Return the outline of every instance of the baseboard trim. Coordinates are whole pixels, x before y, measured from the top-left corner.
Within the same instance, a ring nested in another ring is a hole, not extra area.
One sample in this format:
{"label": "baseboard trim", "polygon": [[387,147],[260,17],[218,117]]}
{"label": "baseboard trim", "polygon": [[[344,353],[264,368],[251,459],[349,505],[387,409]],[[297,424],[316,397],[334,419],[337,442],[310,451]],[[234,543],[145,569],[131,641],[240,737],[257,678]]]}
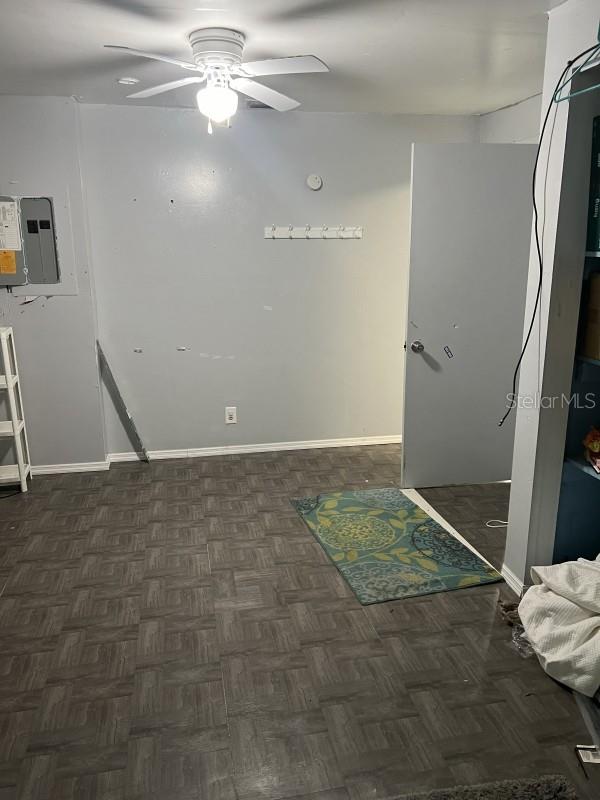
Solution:
{"label": "baseboard trim", "polygon": [[140,460],[138,455],[132,451],[128,451],[126,452],[116,453],[112,453],[108,454],[107,459],[109,464],[123,462],[131,462]]}
{"label": "baseboard trim", "polygon": [[523,594],[524,584],[504,563],[500,571],[506,583],[515,593],[520,598]]}
{"label": "baseboard trim", "polygon": [[[374,445],[399,444],[402,439],[401,435],[394,435],[390,436],[358,437],[342,439],[312,440],[241,445],[229,445],[212,447],[170,450],[159,450],[149,451],[148,454],[151,460],[159,460],[204,457],[286,451],[305,449],[312,449],[346,447]],[[138,460],[138,456],[134,451],[128,452],[112,453],[107,456],[110,463],[115,463]]]}
{"label": "baseboard trim", "polygon": [[[214,447],[149,451],[150,460],[161,460],[270,452],[289,451],[303,449],[312,449],[394,444],[401,443],[402,438],[399,434],[390,436],[358,437],[353,438],[252,444],[248,445],[230,445]],[[104,471],[109,469],[112,463],[139,461],[139,456],[133,451],[125,452],[108,454],[105,461],[42,465],[32,466],[32,476],[68,473]]]}
{"label": "baseboard trim", "polygon": [[110,460],[108,457],[105,461],[93,462],[70,463],[64,464],[55,464],[32,466],[31,470],[32,476],[43,475],[48,475],[66,473],[87,472],[104,471],[109,469],[110,465]]}

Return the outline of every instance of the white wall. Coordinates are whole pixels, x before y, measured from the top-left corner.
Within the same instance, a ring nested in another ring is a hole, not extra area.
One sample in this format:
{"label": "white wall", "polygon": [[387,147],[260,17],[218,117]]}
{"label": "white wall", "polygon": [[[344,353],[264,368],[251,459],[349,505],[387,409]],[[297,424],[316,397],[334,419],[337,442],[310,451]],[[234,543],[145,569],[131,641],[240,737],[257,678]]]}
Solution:
{"label": "white wall", "polygon": [[[408,254],[410,157],[412,141],[477,141],[476,118],[256,112],[240,113],[233,128],[207,136],[204,120],[191,110],[82,105],[83,169],[90,223],[100,336],[148,449],[154,450],[391,435],[401,432],[405,288]],[[263,227],[271,224],[364,225],[363,241],[264,241]],[[113,453],[132,449],[108,405],[108,447]],[[324,188],[316,194],[305,187],[305,176],[313,171],[324,176]],[[224,406],[238,406],[238,425],[224,425]]]}
{"label": "white wall", "polygon": [[479,116],[479,134],[481,143],[537,143],[539,137],[541,110],[541,94],[540,94],[513,105]]}
{"label": "white wall", "polygon": [[[509,523],[505,566],[520,581],[528,581],[530,565],[551,563],[554,540],[557,496],[560,482],[560,469],[564,414],[561,410],[520,408],[517,414]],[[542,150],[540,163],[548,165],[545,198],[544,254],[545,268],[541,309],[527,353],[523,361],[519,389],[520,394],[532,396],[552,384],[552,374],[545,375],[545,370],[556,368],[551,357],[544,362],[554,276],[553,269],[567,119],[569,103],[557,105],[552,147],[549,157],[546,143]],[[596,41],[599,10],[597,0],[570,0],[550,12],[542,107],[547,107],[557,80],[567,62]],[[539,267],[535,251],[532,247],[527,298],[526,322],[530,317],[537,287]],[[554,304],[554,325],[561,325],[561,308],[559,302]]]}
{"label": "white wall", "polygon": [[54,196],[61,272],[68,276],[73,295],[40,299],[23,306],[24,298],[0,289],[0,324],[14,326],[32,462],[37,465],[103,461],[105,456],[100,394],[95,355],[95,327],[93,294],[86,240],[86,225],[79,164],[78,112],[76,102],[65,98],[25,98],[1,96],[0,104],[0,195]]}

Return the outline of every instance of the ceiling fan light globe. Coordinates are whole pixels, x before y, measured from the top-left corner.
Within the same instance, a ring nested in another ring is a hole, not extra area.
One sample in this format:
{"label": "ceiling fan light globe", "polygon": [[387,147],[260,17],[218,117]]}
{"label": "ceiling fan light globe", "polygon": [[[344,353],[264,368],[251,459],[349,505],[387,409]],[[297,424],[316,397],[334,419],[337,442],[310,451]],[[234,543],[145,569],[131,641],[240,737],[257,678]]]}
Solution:
{"label": "ceiling fan light globe", "polygon": [[228,87],[222,86],[207,86],[199,91],[196,98],[198,107],[201,113],[214,122],[219,123],[224,122],[236,113],[238,106],[238,96],[236,92]]}

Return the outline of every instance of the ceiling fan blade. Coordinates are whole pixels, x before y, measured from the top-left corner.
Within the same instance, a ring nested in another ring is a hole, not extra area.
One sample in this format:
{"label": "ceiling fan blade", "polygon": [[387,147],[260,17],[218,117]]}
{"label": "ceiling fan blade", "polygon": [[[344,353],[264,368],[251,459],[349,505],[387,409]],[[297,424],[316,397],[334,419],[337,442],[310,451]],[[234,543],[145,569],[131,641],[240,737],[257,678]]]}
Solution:
{"label": "ceiling fan blade", "polygon": [[329,68],[325,63],[315,56],[311,55],[297,56],[248,62],[241,65],[244,73],[253,76],[259,76],[293,74],[305,73],[328,72]]}
{"label": "ceiling fan blade", "polygon": [[135,49],[124,46],[110,45],[104,45],[105,48],[113,49],[127,52],[133,55],[159,61],[164,62],[178,66],[188,70],[204,72],[204,69],[190,62],[186,62],[178,59],[163,55]]}
{"label": "ceiling fan blade", "polygon": [[165,83],[136,92],[127,96],[129,99],[138,99],[147,98],[182,87],[187,85],[201,83],[205,80],[203,77],[197,76],[199,77],[191,77]]}
{"label": "ceiling fan blade", "polygon": [[300,103],[272,89],[254,81],[246,78],[236,78],[230,82],[230,86],[234,89],[278,111],[288,111],[298,107]]}

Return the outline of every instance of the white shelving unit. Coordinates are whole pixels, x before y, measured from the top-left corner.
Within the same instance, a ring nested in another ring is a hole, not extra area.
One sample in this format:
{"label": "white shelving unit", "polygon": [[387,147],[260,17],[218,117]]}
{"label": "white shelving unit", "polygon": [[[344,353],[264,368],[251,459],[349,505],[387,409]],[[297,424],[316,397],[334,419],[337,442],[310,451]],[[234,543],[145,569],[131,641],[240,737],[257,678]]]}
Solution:
{"label": "white shelving unit", "polygon": [[1,358],[0,391],[3,395],[6,391],[7,404],[3,404],[8,409],[9,419],[0,420],[0,438],[12,438],[17,460],[16,464],[0,466],[0,485],[11,484],[20,484],[22,492],[28,491],[27,478],[30,474],[30,458],[23,410],[21,389],[18,372],[13,332],[12,327],[0,327],[0,348]]}

